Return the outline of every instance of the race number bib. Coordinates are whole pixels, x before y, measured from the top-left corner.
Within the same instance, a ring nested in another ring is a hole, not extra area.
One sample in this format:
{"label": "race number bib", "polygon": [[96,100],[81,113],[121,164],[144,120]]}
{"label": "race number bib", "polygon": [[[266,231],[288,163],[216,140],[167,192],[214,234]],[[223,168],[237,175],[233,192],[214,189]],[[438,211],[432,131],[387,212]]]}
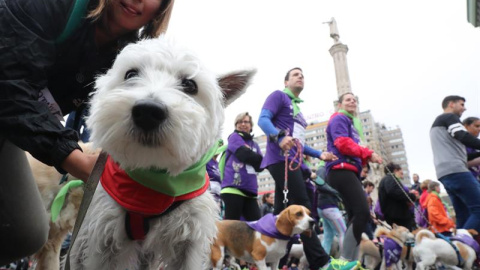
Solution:
{"label": "race number bib", "polygon": [[38,99],[39,101],[47,103],[49,109],[51,113],[55,116],[62,122],[64,121],[63,115],[60,108],[47,88],[43,88],[39,93],[39,97]]}
{"label": "race number bib", "polygon": [[295,121],[293,129],[292,137],[297,139],[301,142],[302,146],[305,144],[305,128],[301,125]]}
{"label": "race number bib", "polygon": [[248,174],[256,174],[255,169],[250,165],[246,165],[246,170]]}

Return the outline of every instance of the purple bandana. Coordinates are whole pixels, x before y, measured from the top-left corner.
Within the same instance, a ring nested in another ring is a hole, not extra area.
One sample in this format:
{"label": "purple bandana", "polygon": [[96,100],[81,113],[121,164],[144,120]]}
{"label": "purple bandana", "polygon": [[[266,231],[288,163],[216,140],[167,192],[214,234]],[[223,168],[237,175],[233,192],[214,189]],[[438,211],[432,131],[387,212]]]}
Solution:
{"label": "purple bandana", "polygon": [[274,238],[284,240],[289,240],[293,237],[284,235],[278,231],[276,227],[276,223],[277,217],[270,213],[268,214],[267,214],[257,221],[247,222],[247,225],[256,231],[260,233],[268,236]]}
{"label": "purple bandana", "polygon": [[398,262],[400,258],[402,250],[402,246],[400,245],[392,239],[387,237],[384,241],[384,255],[386,262],[386,266],[389,267]]}
{"label": "purple bandana", "polygon": [[476,252],[477,258],[479,258],[480,252],[480,245],[477,243],[478,242],[468,235],[464,234],[461,234],[453,236],[449,239],[452,241],[458,241],[466,245],[471,247]]}

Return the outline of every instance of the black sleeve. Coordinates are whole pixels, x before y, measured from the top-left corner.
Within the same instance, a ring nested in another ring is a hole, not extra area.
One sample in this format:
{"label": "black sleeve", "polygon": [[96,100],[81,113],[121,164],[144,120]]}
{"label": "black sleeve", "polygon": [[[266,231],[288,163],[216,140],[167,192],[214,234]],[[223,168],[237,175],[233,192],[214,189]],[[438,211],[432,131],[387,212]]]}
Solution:
{"label": "black sleeve", "polygon": [[467,160],[469,161],[477,158],[480,157],[480,151],[472,153],[468,153],[467,156]]}
{"label": "black sleeve", "polygon": [[443,123],[447,130],[450,135],[461,142],[467,146],[475,149],[480,150],[480,140],[469,133],[468,133],[463,125],[460,120],[459,117],[452,113],[446,113],[442,118]]}
{"label": "black sleeve", "polygon": [[240,146],[234,154],[236,158],[240,161],[250,165],[254,167],[257,172],[262,171],[260,167],[262,160],[262,155],[259,154],[253,151],[249,148],[245,146]]}
{"label": "black sleeve", "polygon": [[[386,195],[391,198],[398,201],[404,201],[408,202],[409,201],[405,194],[405,193],[400,186],[393,177],[393,176],[389,175],[385,177],[385,181],[384,188],[385,186]],[[414,201],[416,200],[416,196],[413,194],[407,193],[408,197]]]}
{"label": "black sleeve", "polygon": [[0,53],[2,57],[0,63],[0,135],[6,138],[19,147],[29,152],[36,158],[49,165],[54,165],[59,171],[62,161],[75,149],[80,149],[77,143],[78,139],[78,134],[72,130],[65,129],[58,119],[51,113],[46,103],[38,101],[39,93],[47,84],[47,71],[55,60],[55,45],[53,40],[63,29],[73,0],[8,0],[0,2]]}

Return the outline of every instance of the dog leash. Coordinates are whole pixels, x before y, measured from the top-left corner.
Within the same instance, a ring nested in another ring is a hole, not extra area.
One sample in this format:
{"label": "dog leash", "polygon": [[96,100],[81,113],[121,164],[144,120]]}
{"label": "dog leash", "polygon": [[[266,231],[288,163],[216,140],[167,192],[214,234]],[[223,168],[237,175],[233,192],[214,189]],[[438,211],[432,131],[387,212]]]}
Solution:
{"label": "dog leash", "polygon": [[73,231],[69,248],[67,254],[65,266],[64,270],[70,270],[70,253],[75,241],[76,237],[78,233],[92,199],[97,186],[101,175],[103,172],[107,158],[107,153],[102,151],[99,156],[89,177],[85,185],[84,190],[84,194],[82,200],[75,223]]}
{"label": "dog leash", "polygon": [[417,209],[419,208],[415,206],[415,202],[412,200],[404,189],[402,185],[399,181],[397,181],[396,177],[390,170],[386,165],[385,168],[388,172],[387,173],[394,178],[395,183],[397,184],[402,191],[406,197],[410,202],[413,206],[415,211],[421,215],[421,216],[431,228],[437,233],[439,233],[439,231],[431,224],[430,223],[427,217],[423,214],[421,210]]}
{"label": "dog leash", "polygon": [[436,237],[444,240],[448,243],[449,243],[456,253],[458,262],[457,266],[461,268],[463,268],[464,262],[463,258],[461,256],[457,247],[446,237],[437,230],[428,220],[422,212],[416,206],[415,208],[415,204],[413,201],[408,195],[406,191],[403,188],[399,181],[397,181],[395,176],[390,170],[387,166],[385,166],[386,170],[387,170],[389,175],[391,175],[394,179],[394,180],[400,188],[409,201],[411,202],[414,207],[415,211],[417,211],[421,216],[427,223],[435,232]]}
{"label": "dog leash", "polygon": [[[288,160],[289,154],[289,150],[288,150],[284,152],[285,162],[285,169],[284,186],[283,195],[284,193],[284,198],[283,202],[284,204],[284,208],[287,208],[288,204],[288,200],[287,195],[289,191],[288,188],[288,170],[293,171],[294,171],[300,168],[302,164],[303,158],[301,157],[302,149],[303,147],[299,141],[299,140],[294,138],[293,140],[297,149],[295,154],[289,164]],[[297,157],[299,161],[296,167],[293,167],[293,163]]]}

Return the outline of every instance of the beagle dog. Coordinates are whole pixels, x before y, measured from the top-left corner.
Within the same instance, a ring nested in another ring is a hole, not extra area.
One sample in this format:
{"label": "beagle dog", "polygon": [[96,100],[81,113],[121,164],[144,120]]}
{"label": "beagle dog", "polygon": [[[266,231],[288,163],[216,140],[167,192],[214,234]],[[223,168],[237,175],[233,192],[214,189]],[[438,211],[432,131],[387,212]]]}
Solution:
{"label": "beagle dog", "polygon": [[311,229],[315,221],[310,216],[310,211],[303,206],[297,205],[290,205],[278,215],[267,214],[258,221],[250,222],[246,222],[234,220],[223,220],[217,222],[218,233],[211,247],[211,262],[213,269],[221,269],[224,257],[227,252],[232,257],[256,264],[259,270],[267,270],[266,263],[271,263],[271,269],[278,269],[278,262],[286,253],[287,244],[291,238],[300,233],[311,233]]}

